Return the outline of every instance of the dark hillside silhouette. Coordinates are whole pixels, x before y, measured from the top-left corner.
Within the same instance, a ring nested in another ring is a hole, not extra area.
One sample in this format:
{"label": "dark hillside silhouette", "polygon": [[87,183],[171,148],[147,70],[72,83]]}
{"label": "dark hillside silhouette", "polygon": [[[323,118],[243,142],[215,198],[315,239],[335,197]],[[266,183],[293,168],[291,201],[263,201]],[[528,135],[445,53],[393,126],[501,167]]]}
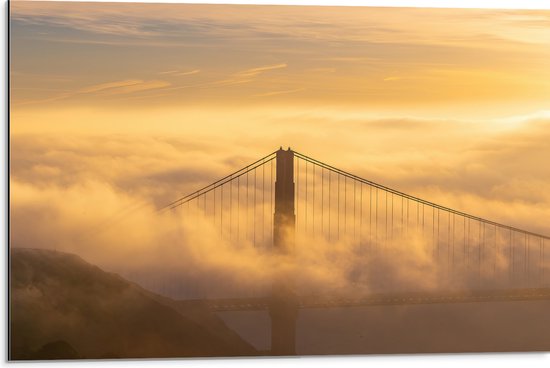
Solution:
{"label": "dark hillside silhouette", "polygon": [[157,300],[154,294],[148,292],[114,274],[109,274],[71,254],[45,250],[15,248],[11,250],[12,277],[11,282],[11,359],[100,358],[193,357],[257,355],[256,351],[233,332],[217,317],[206,310],[172,309],[165,299]]}

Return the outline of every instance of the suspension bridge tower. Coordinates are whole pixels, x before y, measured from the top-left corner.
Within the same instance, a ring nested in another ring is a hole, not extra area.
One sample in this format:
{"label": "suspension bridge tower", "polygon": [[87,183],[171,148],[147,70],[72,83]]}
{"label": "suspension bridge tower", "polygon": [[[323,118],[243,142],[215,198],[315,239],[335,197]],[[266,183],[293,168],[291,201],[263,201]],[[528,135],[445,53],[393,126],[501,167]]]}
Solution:
{"label": "suspension bridge tower", "polygon": [[[281,262],[292,263],[295,243],[295,228],[296,224],[295,207],[294,160],[294,153],[289,147],[287,151],[281,148],[276,153],[276,167],[275,200],[273,231],[273,250]],[[296,355],[295,344],[296,322],[298,311],[297,299],[295,294],[292,275],[287,273],[276,275],[273,281],[269,305],[269,312],[271,320],[271,354],[276,355]]]}

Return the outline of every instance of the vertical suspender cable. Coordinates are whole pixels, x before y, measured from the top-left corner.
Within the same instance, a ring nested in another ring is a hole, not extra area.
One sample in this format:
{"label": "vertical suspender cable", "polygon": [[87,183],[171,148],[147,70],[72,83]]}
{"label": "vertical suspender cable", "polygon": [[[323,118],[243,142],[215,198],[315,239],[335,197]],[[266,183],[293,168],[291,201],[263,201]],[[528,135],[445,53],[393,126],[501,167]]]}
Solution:
{"label": "vertical suspender cable", "polygon": [[273,191],[274,175],[274,167],[273,160],[271,160],[270,181],[270,212],[269,216],[271,224],[270,229],[271,240],[271,244],[273,244],[274,238],[273,240],[274,229],[273,231],[274,223],[274,210],[273,205],[274,195]]}
{"label": "vertical suspender cable", "polygon": [[481,221],[478,221],[479,225],[478,244],[478,282],[481,282],[481,259],[482,239],[482,225]]}
{"label": "vertical suspender cable", "polygon": [[261,237],[262,246],[265,246],[265,164],[263,164],[262,167],[262,217],[261,215],[262,221],[262,239]]}
{"label": "vertical suspender cable", "polygon": [[466,228],[466,224],[467,218],[465,217],[463,217],[463,227],[464,225],[463,232],[463,268],[466,264]]}
{"label": "vertical suspender cable", "polygon": [[406,231],[407,237],[409,233],[410,219],[409,213],[410,201],[411,200],[407,199],[407,216]]}
{"label": "vertical suspender cable", "polygon": [[360,183],[360,241],[359,239],[360,245],[361,250],[363,246],[363,208],[364,204],[363,199],[363,183]]}
{"label": "vertical suspender cable", "polygon": [[340,199],[339,201],[340,195],[340,175],[337,174],[337,238],[339,242],[340,236],[339,238],[340,226]]}
{"label": "vertical suspender cable", "polygon": [[312,231],[313,239],[315,236],[315,193],[316,189],[315,176],[315,168],[316,164],[312,164],[313,168],[312,195]]}
{"label": "vertical suspender cable", "polygon": [[369,185],[369,248],[372,248],[372,187],[373,186]]}
{"label": "vertical suspender cable", "polygon": [[357,181],[353,180],[353,235],[354,243],[356,240],[356,182]]}
{"label": "vertical suspender cable", "polygon": [[416,224],[416,229],[418,230],[420,220],[419,219],[419,209],[420,203],[418,201],[414,201],[416,202],[417,211]]}
{"label": "vertical suspender cable", "polygon": [[542,262],[543,266],[542,270],[543,286],[544,286],[546,282],[545,277],[546,266],[545,255],[546,254],[545,247],[545,240],[546,239],[542,238],[542,243],[543,241],[542,248],[542,253],[543,251],[542,258]]}
{"label": "vertical suspender cable", "polygon": [[385,238],[384,247],[385,249],[388,241],[388,200],[388,193],[389,192],[385,191]]}
{"label": "vertical suspender cable", "polygon": [[529,287],[530,276],[529,267],[529,256],[530,246],[529,242],[530,238],[528,234],[525,234],[525,238],[527,239],[525,247],[525,273],[527,277],[527,287]]}
{"label": "vertical suspender cable", "polygon": [[436,252],[436,248],[435,231],[435,209],[436,208],[432,207],[432,256],[435,256]]}
{"label": "vertical suspender cable", "polygon": [[249,221],[249,173],[247,170],[246,177],[246,222],[245,220],[246,228],[246,236],[245,238],[247,242],[250,241]]}
{"label": "vertical suspender cable", "polygon": [[296,219],[297,217],[296,224],[296,228],[299,229],[298,223],[300,218],[301,211],[300,210],[301,207],[299,206],[300,200],[300,160],[297,156],[295,160],[296,162],[296,169],[295,167],[296,173],[296,201],[295,199],[296,207]]}
{"label": "vertical suspender cable", "polygon": [[375,204],[375,243],[377,250],[378,248],[378,206],[378,188],[375,188],[376,203]]}
{"label": "vertical suspender cable", "polygon": [[224,204],[223,199],[223,189],[224,185],[220,186],[221,195],[220,202],[220,233],[223,238],[223,208]]}
{"label": "vertical suspender cable", "polygon": [[401,198],[401,232],[402,236],[401,236],[402,238],[404,234],[405,236],[405,199],[402,195]]}
{"label": "vertical suspender cable", "polygon": [[514,264],[514,251],[513,242],[514,238],[513,237],[513,233],[511,229],[510,230],[510,252],[509,261],[510,281],[512,281],[514,272],[515,265]]}
{"label": "vertical suspender cable", "polygon": [[322,166],[321,169],[321,233],[324,238],[324,172],[325,170]]}
{"label": "vertical suspender cable", "polygon": [[240,209],[240,177],[241,176],[237,177],[237,241],[238,245],[240,241],[240,220],[241,216]]}
{"label": "vertical suspender cable", "polygon": [[233,191],[232,189],[233,185],[233,180],[230,180],[230,185],[229,204],[229,235],[230,243],[232,240],[232,213]]}
{"label": "vertical suspender cable", "polygon": [[253,217],[252,221],[253,231],[253,237],[254,247],[256,247],[256,214],[257,202],[256,198],[257,192],[257,168],[255,168],[254,171],[254,186],[253,201],[254,205],[253,210]]}
{"label": "vertical suspender cable", "polygon": [[449,274],[450,268],[451,246],[451,214],[449,210],[448,213],[448,226],[447,231],[448,229],[447,240],[447,271]]}
{"label": "vertical suspender cable", "polygon": [[493,271],[493,277],[496,277],[496,273],[497,257],[498,250],[497,233],[497,228],[495,224],[494,229],[494,252]]}
{"label": "vertical suspender cable", "polygon": [[307,222],[308,212],[308,161],[305,161],[305,206],[304,204],[305,212],[305,222],[304,226],[305,234],[307,234],[308,230]]}
{"label": "vertical suspender cable", "polygon": [[455,262],[455,232],[456,218],[454,213],[452,216],[453,220],[452,229],[452,266],[453,274],[454,276]]}
{"label": "vertical suspender cable", "polygon": [[348,237],[347,236],[348,232],[347,219],[347,178],[348,177],[344,176],[344,236]]}
{"label": "vertical suspender cable", "polygon": [[[540,270],[539,272],[541,276],[540,277],[540,284],[539,286],[543,287],[544,277],[544,262],[543,243],[543,239],[542,237],[538,239],[540,243],[539,246],[539,253],[540,251],[539,258],[539,264]],[[542,267],[540,266],[541,264],[542,266]]]}
{"label": "vertical suspender cable", "polygon": [[331,187],[331,171],[328,171],[329,176],[328,181],[329,179],[328,188],[328,197],[329,195],[328,202],[328,234],[329,242],[331,239],[331,194],[332,196]]}
{"label": "vertical suspender cable", "polygon": [[[438,208],[437,217],[437,256],[438,261],[439,263],[440,253],[440,211]],[[407,220],[408,222],[408,219]]]}

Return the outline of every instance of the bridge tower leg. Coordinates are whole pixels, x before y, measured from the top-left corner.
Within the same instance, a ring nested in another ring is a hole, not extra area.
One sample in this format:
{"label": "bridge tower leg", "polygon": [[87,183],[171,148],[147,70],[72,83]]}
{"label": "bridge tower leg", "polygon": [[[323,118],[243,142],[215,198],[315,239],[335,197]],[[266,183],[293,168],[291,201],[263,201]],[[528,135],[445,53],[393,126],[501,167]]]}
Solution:
{"label": "bridge tower leg", "polygon": [[[281,262],[292,262],[295,242],[295,196],[294,173],[294,152],[290,149],[286,150],[280,149],[276,154],[275,210],[274,214],[273,243],[274,256],[279,257]],[[269,312],[271,320],[271,354],[276,355],[296,355],[295,345],[296,321],[298,311],[298,305],[294,291],[292,275],[279,273],[273,281],[269,307]]]}

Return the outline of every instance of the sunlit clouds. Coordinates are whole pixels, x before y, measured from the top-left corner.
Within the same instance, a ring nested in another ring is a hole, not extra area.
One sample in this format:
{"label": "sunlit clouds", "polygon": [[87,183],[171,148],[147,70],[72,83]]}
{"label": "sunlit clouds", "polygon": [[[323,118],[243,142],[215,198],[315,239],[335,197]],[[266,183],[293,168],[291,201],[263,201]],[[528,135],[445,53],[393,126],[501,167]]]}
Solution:
{"label": "sunlit clouds", "polygon": [[[208,272],[216,282],[229,279],[247,288],[253,278],[266,281],[276,270],[272,260],[245,246],[241,258],[227,245],[212,239],[207,223],[199,226],[210,236],[198,237],[196,229],[181,230],[179,220],[160,218],[155,210],[248,164],[282,146],[287,147],[383,185],[469,213],[536,232],[549,234],[550,202],[550,112],[550,11],[415,9],[381,8],[34,2],[11,3],[10,172],[11,246],[46,248],[74,252],[110,270],[136,274],[140,270],[187,270],[187,278]],[[355,256],[348,246],[334,247],[319,241],[319,258],[309,259],[306,281],[312,285],[350,286],[346,273]],[[433,267],[421,240],[415,239],[397,267],[385,264],[398,282],[424,282],[429,289],[438,283],[437,269],[427,275],[419,271]]]}

